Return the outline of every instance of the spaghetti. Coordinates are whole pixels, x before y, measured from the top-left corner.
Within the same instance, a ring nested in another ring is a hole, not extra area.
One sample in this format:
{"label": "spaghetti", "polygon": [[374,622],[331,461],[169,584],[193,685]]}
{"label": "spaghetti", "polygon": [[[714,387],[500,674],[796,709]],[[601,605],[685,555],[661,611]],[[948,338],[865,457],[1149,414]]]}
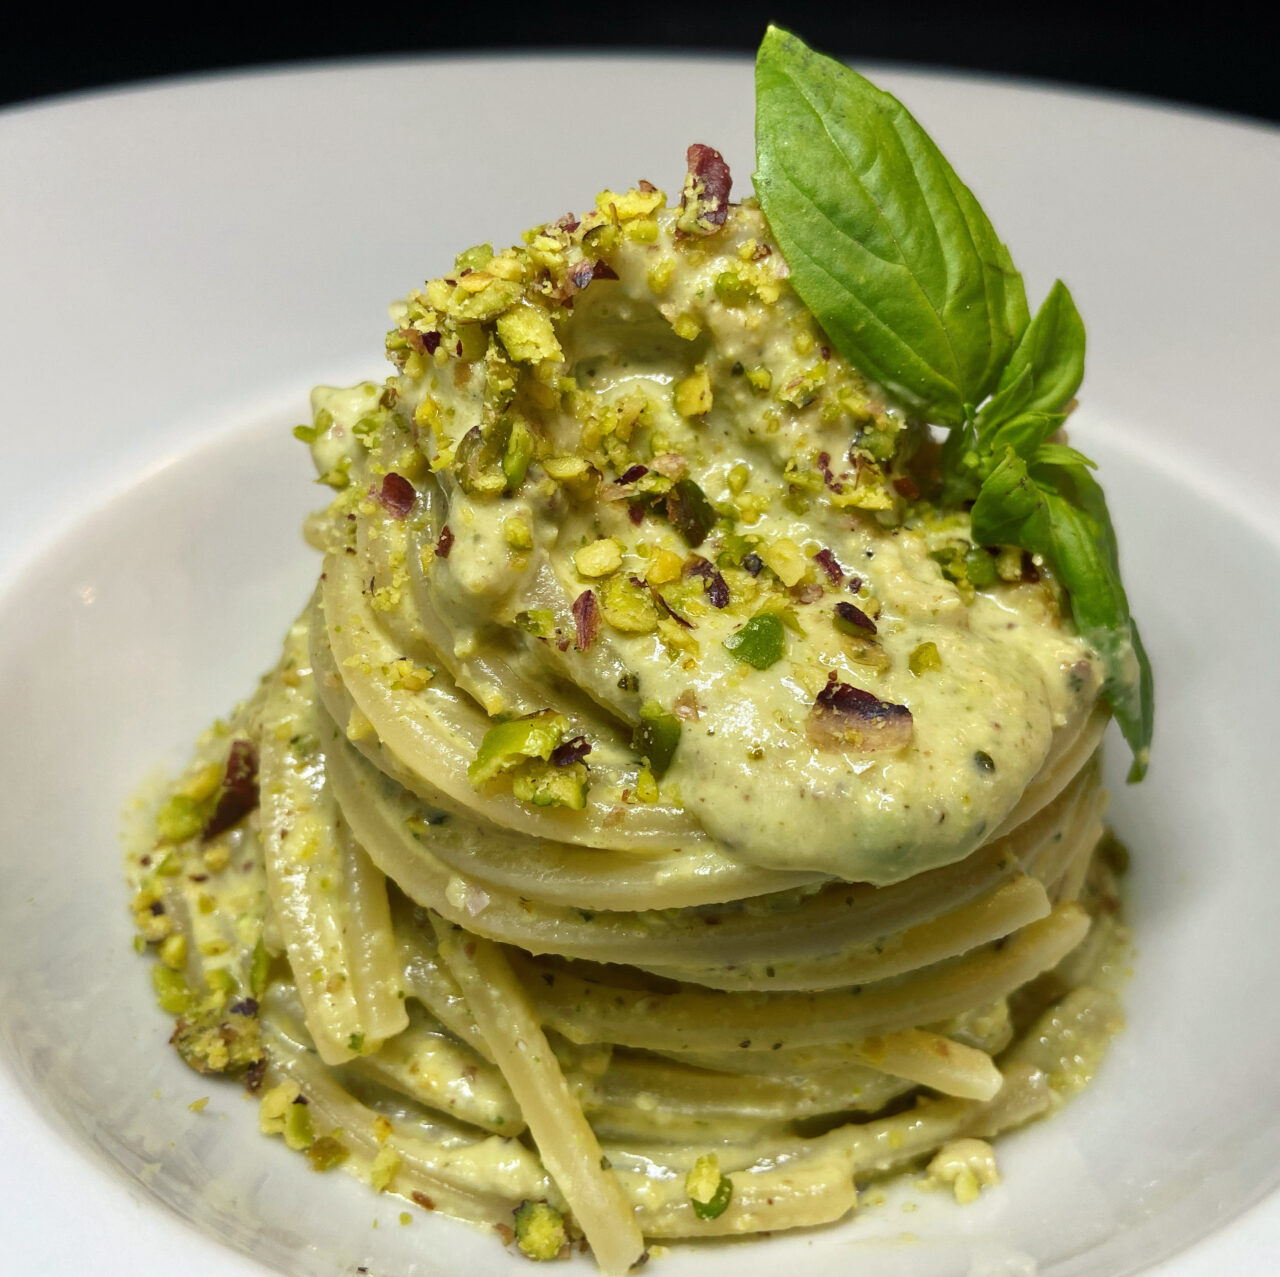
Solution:
{"label": "spaghetti", "polygon": [[177,1017],[174,1043],[193,1067],[242,1074],[263,1096],[263,1123],[324,1168],[341,1163],[422,1206],[520,1231],[521,1249],[539,1258],[582,1235],[606,1273],[625,1273],[653,1240],[773,1231],[837,1220],[855,1206],[858,1184],[1047,1112],[1082,1081],[1120,1017],[1114,995],[1125,947],[1103,832],[1099,752],[1106,720],[1098,658],[1071,628],[1050,570],[1017,549],[973,545],[964,509],[939,501],[932,436],[827,347],[750,201],[708,229],[673,207],[648,183],[534,231],[505,253],[480,246],[396,308],[388,383],[316,392],[306,438],[335,500],[307,526],[324,559],[317,588],[256,695],[204,738],[189,769],[142,819],[131,857],[138,928],[156,950],[160,1002]]}

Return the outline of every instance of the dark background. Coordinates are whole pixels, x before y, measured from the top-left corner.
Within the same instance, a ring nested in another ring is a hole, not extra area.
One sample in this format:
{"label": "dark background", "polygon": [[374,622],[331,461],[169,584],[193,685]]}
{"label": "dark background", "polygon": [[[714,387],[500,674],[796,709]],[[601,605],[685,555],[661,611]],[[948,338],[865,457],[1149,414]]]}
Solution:
{"label": "dark background", "polygon": [[49,5],[10,10],[0,42],[0,104],[159,76],[323,58],[428,52],[600,49],[752,52],[767,20],[780,21],[825,50],[857,61],[884,60],[1007,74],[1124,91],[1280,122],[1280,61],[1262,19],[1222,4],[1183,10],[1175,4],[1055,4],[1050,0],[982,4],[969,0],[868,0],[864,3],[746,0],[730,6],[683,0],[537,0],[519,5],[468,0],[368,1],[295,10],[275,5],[242,12],[232,5],[172,6],[145,20],[116,5],[90,10]]}

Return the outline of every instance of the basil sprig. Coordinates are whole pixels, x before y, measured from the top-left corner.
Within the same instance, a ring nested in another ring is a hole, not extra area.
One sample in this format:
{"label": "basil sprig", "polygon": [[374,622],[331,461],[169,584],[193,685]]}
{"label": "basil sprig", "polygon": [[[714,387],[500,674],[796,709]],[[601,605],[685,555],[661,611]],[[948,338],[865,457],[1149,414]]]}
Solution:
{"label": "basil sprig", "polygon": [[1121,581],[1115,532],[1091,461],[1072,448],[1051,442],[1084,375],[1084,326],[1066,285],[1057,281],[1032,319],[1021,277],[982,209],[925,132],[897,100],[842,64],[818,54],[794,36],[770,26],[757,54],[756,193],[790,270],[791,283],[843,355],[919,417],[950,430],[941,455],[945,499],[972,502],[972,535],[981,544],[1013,545],[1043,556],[1068,592],[1076,627],[1104,660],[1104,692],[1135,758],[1128,779],[1139,780],[1146,771],[1153,721],[1153,676]]}

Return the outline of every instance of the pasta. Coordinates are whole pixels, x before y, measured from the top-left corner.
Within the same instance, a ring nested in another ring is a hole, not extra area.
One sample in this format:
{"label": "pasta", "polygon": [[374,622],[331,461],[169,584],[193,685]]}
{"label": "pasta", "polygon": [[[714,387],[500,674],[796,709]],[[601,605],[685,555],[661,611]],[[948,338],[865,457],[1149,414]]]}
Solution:
{"label": "pasta", "polygon": [[528,1256],[545,1259],[582,1237],[605,1273],[625,1273],[654,1241],[774,1231],[841,1219],[866,1182],[1049,1112],[1087,1080],[1120,1016],[1115,994],[1127,958],[1098,761],[1108,712],[1099,657],[1071,624],[1050,565],[1016,548],[974,545],[965,509],[936,496],[937,442],[826,343],[751,200],[709,217],[703,170],[694,163],[679,207],[650,185],[602,194],[590,212],[535,229],[516,250],[475,249],[395,309],[389,382],[315,391],[306,439],[335,498],[306,529],[324,558],[318,585],[257,693],[203,737],[190,768],[138,815],[131,851],[135,915],[180,1052],[195,1069],[239,1074],[262,1098],[262,1124],[325,1169],[340,1164],[426,1208],[512,1230]]}

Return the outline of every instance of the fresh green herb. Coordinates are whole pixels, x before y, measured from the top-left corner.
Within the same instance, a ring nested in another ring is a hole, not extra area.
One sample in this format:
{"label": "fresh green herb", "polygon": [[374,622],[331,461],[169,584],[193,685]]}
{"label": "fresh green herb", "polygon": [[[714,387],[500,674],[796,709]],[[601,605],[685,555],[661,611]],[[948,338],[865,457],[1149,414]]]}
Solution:
{"label": "fresh green herb", "polygon": [[723,640],[723,646],[739,660],[759,670],[767,669],[783,656],[785,642],[784,625],[779,616],[771,612],[763,612],[747,620],[743,627]]}
{"label": "fresh green herb", "polygon": [[1136,622],[1132,618],[1119,570],[1117,542],[1101,488],[1089,472],[1093,464],[1074,450],[1061,445],[1040,444],[1027,459],[1009,446],[993,463],[981,486],[971,514],[974,537],[993,544],[1013,544],[1040,555],[1055,568],[1070,597],[1073,616],[1081,635],[1101,654],[1105,671],[1103,691],[1135,756],[1128,779],[1137,782],[1146,772],[1153,727],[1153,676]]}
{"label": "fresh green herb", "polygon": [[[1104,693],[1135,756],[1128,779],[1141,780],[1148,764],[1153,718],[1153,677],[1121,580],[1115,535],[1101,488],[1089,473],[1093,463],[1074,450],[1048,441],[1061,425],[1084,372],[1084,327],[1067,287],[1057,281],[1031,319],[1021,278],[979,204],[915,120],[896,99],[784,31],[770,27],[757,57],[757,194],[790,270],[790,281],[842,354],[919,416],[950,431],[942,453],[943,498],[950,503],[973,501],[972,532],[979,545],[1010,545],[1041,555],[1067,590],[1076,627],[1104,660]],[[975,555],[966,564],[969,584],[981,587],[990,566]]]}
{"label": "fresh green herb", "polygon": [[798,38],[771,26],[760,47],[756,67],[757,194],[789,267],[794,286],[844,356],[908,404],[947,426],[962,422],[965,403],[978,403],[993,391],[1029,319],[1022,281],[983,211],[926,134],[899,102],[848,68],[809,49]]}

